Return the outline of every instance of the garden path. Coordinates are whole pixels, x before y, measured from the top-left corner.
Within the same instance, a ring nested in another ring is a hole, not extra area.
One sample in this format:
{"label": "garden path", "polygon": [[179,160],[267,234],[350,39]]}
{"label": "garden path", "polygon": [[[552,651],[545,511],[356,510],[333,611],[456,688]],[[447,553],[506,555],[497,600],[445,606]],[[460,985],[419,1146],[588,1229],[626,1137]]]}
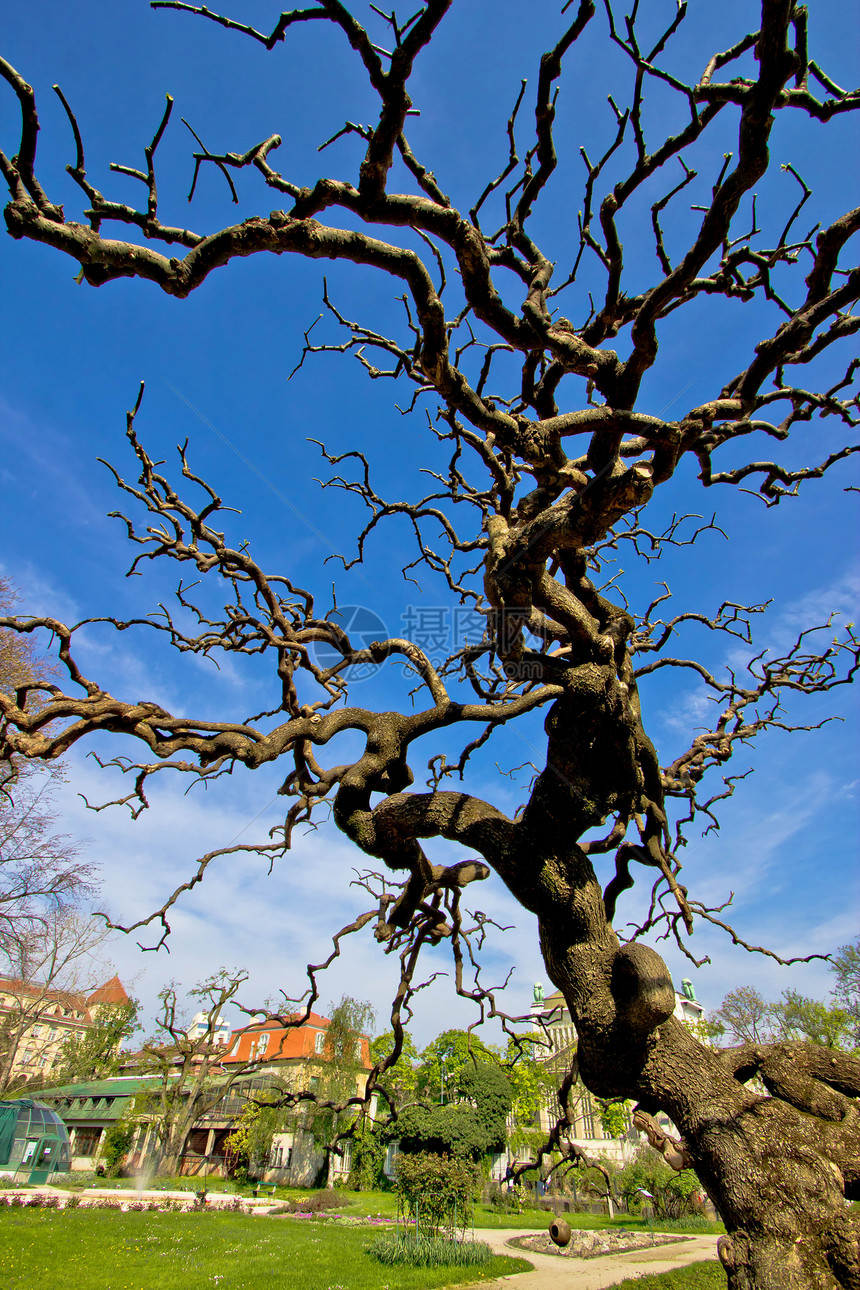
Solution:
{"label": "garden path", "polygon": [[589,1259],[579,1259],[540,1254],[506,1244],[511,1238],[527,1235],[523,1229],[482,1229],[475,1232],[475,1238],[486,1241],[496,1254],[519,1255],[534,1264],[534,1272],[515,1274],[483,1285],[482,1290],[569,1290],[602,1290],[627,1278],[668,1271],[696,1262],[716,1260],[717,1235],[698,1235],[679,1243]]}

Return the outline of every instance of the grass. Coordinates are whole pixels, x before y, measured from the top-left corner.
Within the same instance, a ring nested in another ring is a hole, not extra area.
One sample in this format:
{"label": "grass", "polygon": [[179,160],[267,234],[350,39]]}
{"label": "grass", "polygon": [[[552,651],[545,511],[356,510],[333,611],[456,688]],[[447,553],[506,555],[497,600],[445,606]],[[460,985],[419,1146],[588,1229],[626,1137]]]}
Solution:
{"label": "grass", "polygon": [[[475,1229],[498,1229],[513,1228],[527,1230],[546,1228],[550,1220],[549,1212],[539,1208],[527,1209],[521,1213],[507,1213],[488,1205],[476,1204],[474,1214]],[[343,1212],[355,1218],[380,1216],[394,1219],[397,1215],[397,1199],[393,1190],[360,1192],[342,1190]],[[182,1177],[153,1180],[149,1186],[171,1190],[194,1191],[209,1185],[212,1191],[248,1196],[253,1194],[253,1185],[241,1185],[231,1180]],[[648,1223],[640,1217],[624,1214],[610,1220],[607,1216],[584,1213],[563,1214],[573,1229],[584,1230],[618,1228],[634,1231],[650,1231]],[[692,1234],[715,1234],[725,1232],[722,1223],[686,1220],[682,1225],[663,1220],[655,1223],[657,1230],[688,1232]],[[93,1175],[71,1175],[59,1185],[76,1189],[86,1186],[94,1186],[128,1189],[134,1186],[132,1179],[94,1179]],[[313,1194],[306,1189],[276,1186],[274,1192],[274,1198],[300,1201]],[[264,1185],[259,1195],[269,1197],[271,1190],[270,1185]]]}
{"label": "grass", "polygon": [[[521,1229],[538,1229],[548,1227],[551,1215],[548,1211],[540,1209],[528,1209],[520,1213],[506,1213],[489,1206],[475,1205],[475,1228],[490,1229],[516,1228]],[[647,1221],[637,1216],[625,1214],[610,1219],[604,1215],[595,1215],[588,1213],[563,1213],[562,1216],[574,1230],[591,1230],[618,1229],[626,1231],[647,1232],[651,1230]],[[686,1220],[679,1222],[672,1220],[659,1220],[654,1223],[655,1230],[672,1232],[677,1231],[692,1234],[712,1234],[723,1233],[725,1229],[722,1223],[703,1220]]]}
{"label": "grass", "polygon": [[6,1290],[28,1290],[35,1285],[51,1286],[51,1290],[185,1290],[211,1286],[215,1290],[280,1290],[289,1286],[309,1290],[418,1290],[492,1280],[531,1268],[526,1259],[495,1257],[483,1267],[382,1267],[370,1253],[379,1233],[367,1228],[334,1228],[318,1222],[224,1214],[121,1213],[115,1210],[67,1210],[11,1209],[0,1213],[0,1284]]}
{"label": "grass", "polygon": [[443,1236],[428,1236],[401,1231],[397,1234],[389,1232],[375,1241],[372,1247],[373,1256],[380,1263],[386,1266],[435,1267],[440,1266],[486,1266],[494,1258],[490,1245],[481,1241],[462,1241]]}
{"label": "grass", "polygon": [[644,1275],[616,1283],[607,1290],[726,1290],[726,1275],[719,1263],[712,1261],[692,1264],[666,1273]]}

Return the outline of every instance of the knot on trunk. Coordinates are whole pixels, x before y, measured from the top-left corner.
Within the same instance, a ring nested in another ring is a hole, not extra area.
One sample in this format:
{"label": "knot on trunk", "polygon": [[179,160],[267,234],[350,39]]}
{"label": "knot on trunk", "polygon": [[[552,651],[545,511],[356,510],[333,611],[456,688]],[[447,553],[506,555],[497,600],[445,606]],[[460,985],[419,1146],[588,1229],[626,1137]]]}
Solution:
{"label": "knot on trunk", "polygon": [[614,957],[611,973],[611,991],[616,1007],[617,1022],[639,1035],[649,1034],[673,1014],[675,1006],[674,988],[666,967],[659,955],[647,946],[637,943],[623,946]]}

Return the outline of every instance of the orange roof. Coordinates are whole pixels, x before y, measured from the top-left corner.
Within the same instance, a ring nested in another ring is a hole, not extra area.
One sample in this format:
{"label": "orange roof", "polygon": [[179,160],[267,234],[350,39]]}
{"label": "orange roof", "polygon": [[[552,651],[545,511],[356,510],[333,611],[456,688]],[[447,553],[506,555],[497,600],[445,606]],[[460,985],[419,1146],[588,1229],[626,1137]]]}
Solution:
{"label": "orange roof", "polygon": [[[237,1063],[248,1063],[257,1060],[266,1062],[308,1059],[320,1055],[317,1046],[317,1036],[325,1033],[330,1021],[312,1011],[301,1024],[287,1027],[276,1020],[254,1024],[232,1033],[227,1051],[222,1060],[225,1066]],[[362,1035],[362,1063],[366,1068],[370,1068],[368,1039]],[[260,1041],[263,1035],[268,1036],[268,1042],[261,1045]]]}
{"label": "orange roof", "polygon": [[129,998],[118,976],[115,975],[107,982],[101,986],[89,996],[86,1002],[89,1007],[95,1004],[116,1004],[129,1002]]}
{"label": "orange roof", "polygon": [[56,1005],[81,1014],[76,1023],[72,1018],[63,1018],[63,1024],[91,1024],[93,1020],[90,1010],[91,1006],[101,1004],[127,1002],[129,998],[117,975],[88,997],[81,993],[73,992],[34,981],[28,981],[0,976],[0,990],[6,990],[22,1002],[26,999],[35,1000],[39,1008],[40,1015],[47,1014],[50,1008]]}

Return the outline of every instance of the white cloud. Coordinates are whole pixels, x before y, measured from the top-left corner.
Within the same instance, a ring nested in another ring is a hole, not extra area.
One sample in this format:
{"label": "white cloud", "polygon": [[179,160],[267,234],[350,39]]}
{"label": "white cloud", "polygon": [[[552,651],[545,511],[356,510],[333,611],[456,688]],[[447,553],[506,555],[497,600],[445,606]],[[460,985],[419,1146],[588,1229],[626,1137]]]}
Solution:
{"label": "white cloud", "polygon": [[[185,990],[223,965],[247,968],[252,978],[240,996],[246,1007],[301,994],[307,986],[306,964],[322,962],[331,951],[331,935],[372,904],[367,893],[350,886],[356,869],[365,869],[369,862],[329,824],[295,837],[292,850],[276,861],[270,876],[267,861],[252,855],[227,856],[212,862],[203,880],[180,898],[168,915],[172,930],[168,952],[142,953],[137,944],[154,945],[161,932],[156,924],[119,939],[112,952],[121,977],[144,1001],[149,1020],[154,1014],[157,991],[169,980],[177,980]],[[101,866],[103,905],[117,920],[130,922],[159,908],[177,885],[191,877],[198,855],[236,840],[260,840],[283,815],[284,799],[274,796],[272,779],[258,773],[220,782],[221,794],[193,791],[186,797],[177,778],[152,789],[153,807],[134,823],[122,807],[92,815],[75,794],[78,790],[97,803],[117,794],[116,776],[102,775],[91,761],[76,760],[72,785],[62,791],[63,824],[79,836],[90,834],[86,854]],[[527,1010],[533,981],[545,977],[538,955],[535,919],[523,911],[495,877],[472,889],[472,904],[514,931],[490,933],[485,949],[483,982],[500,986],[512,965],[518,969],[502,1005],[513,1013]],[[385,956],[368,927],[342,942],[342,955],[319,979],[321,1008],[347,994],[369,999],[376,1010],[379,1029],[386,1028],[399,970],[396,955]],[[451,955],[444,943],[425,957],[421,974],[448,974],[418,996],[413,1031],[420,1046],[446,1027],[470,1024],[478,1017],[474,1006],[455,997]]]}

